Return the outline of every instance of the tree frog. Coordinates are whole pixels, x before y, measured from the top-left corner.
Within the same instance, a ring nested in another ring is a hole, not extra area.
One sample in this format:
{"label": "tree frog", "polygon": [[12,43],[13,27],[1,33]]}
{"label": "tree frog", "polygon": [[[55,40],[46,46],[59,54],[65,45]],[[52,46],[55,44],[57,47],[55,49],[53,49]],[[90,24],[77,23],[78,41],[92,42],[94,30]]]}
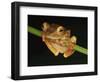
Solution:
{"label": "tree frog", "polygon": [[58,56],[60,52],[61,53],[62,53],[64,58],[68,58],[70,56],[74,53],[74,48],[76,44],[77,39],[76,36],[71,36],[71,30],[66,30],[68,29],[64,28],[64,26],[56,24],[50,24],[46,22],[44,22],[42,28],[42,41],[46,44],[48,48],[54,55],[54,56]]}

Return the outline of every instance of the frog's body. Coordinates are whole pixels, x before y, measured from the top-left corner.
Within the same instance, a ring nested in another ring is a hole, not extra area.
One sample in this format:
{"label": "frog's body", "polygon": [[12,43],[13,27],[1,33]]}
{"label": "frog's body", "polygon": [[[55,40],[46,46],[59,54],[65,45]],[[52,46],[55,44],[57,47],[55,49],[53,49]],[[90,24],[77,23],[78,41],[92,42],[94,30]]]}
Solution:
{"label": "frog's body", "polygon": [[71,55],[73,54],[75,45],[76,45],[76,37],[74,36],[71,37],[70,34],[70,30],[67,30],[62,26],[54,24],[49,24],[45,22],[44,24],[43,22],[43,26],[42,30],[43,28],[42,36],[42,40],[46,43],[47,47],[51,50],[54,55],[57,56],[60,54],[58,53],[62,53],[63,54],[64,53],[63,57],[64,56],[66,58]]}

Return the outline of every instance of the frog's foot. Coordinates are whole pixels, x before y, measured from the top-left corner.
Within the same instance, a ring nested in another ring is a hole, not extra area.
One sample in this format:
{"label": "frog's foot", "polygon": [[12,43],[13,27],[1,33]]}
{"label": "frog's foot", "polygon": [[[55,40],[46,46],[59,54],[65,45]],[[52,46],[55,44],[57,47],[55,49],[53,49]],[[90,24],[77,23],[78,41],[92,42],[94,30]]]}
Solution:
{"label": "frog's foot", "polygon": [[65,51],[67,52],[64,52],[64,56],[63,54],[64,58],[68,58],[70,56],[74,53],[74,50],[69,48]]}
{"label": "frog's foot", "polygon": [[45,36],[43,32],[42,33],[42,41],[46,42],[45,41]]}
{"label": "frog's foot", "polygon": [[77,39],[76,36],[72,36],[71,39],[71,43],[77,44],[76,43]]}
{"label": "frog's foot", "polygon": [[60,55],[59,54],[59,51],[57,51],[53,54],[56,56]]}

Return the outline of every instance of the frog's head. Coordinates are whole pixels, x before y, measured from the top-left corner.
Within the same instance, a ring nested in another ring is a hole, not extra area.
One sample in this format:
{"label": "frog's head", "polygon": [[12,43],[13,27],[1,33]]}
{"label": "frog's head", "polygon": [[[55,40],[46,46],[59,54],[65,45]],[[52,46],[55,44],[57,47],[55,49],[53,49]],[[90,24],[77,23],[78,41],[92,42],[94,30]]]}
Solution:
{"label": "frog's head", "polygon": [[67,30],[62,26],[55,24],[50,24],[46,22],[44,22],[43,25],[42,29],[46,37],[50,39],[60,39],[66,37],[70,37],[70,30]]}

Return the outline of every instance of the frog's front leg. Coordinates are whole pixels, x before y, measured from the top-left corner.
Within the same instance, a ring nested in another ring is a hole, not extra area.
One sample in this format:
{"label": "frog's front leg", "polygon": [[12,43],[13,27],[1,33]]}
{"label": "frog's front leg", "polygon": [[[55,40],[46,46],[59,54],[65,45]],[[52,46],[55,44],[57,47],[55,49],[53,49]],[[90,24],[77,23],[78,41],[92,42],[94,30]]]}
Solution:
{"label": "frog's front leg", "polygon": [[71,38],[71,42],[74,44],[76,44],[77,40],[76,36],[72,36]]}
{"label": "frog's front leg", "polygon": [[42,32],[42,41],[45,41],[45,36]]}
{"label": "frog's front leg", "polygon": [[65,57],[63,58],[66,58],[70,56],[74,53],[74,48],[76,44],[77,39],[76,36],[72,36],[68,43],[68,46],[66,51],[65,51],[63,56]]}

